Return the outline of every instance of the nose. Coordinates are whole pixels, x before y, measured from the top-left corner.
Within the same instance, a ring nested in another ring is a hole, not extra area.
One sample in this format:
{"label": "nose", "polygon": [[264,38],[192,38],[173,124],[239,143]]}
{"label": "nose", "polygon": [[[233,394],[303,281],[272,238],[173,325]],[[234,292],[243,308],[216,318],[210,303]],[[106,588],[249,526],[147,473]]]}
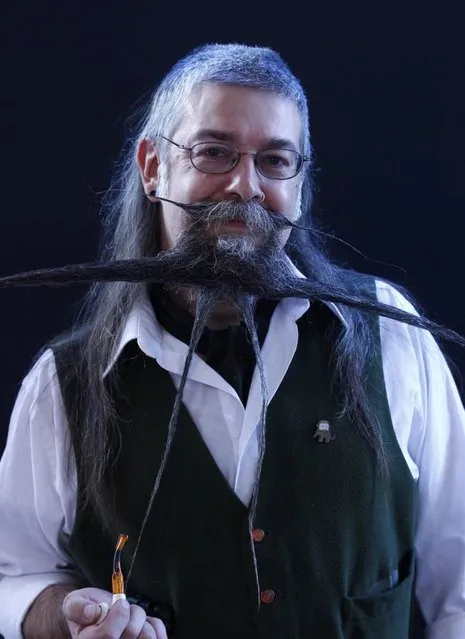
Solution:
{"label": "nose", "polygon": [[246,202],[254,199],[261,202],[265,199],[265,195],[262,189],[261,177],[256,168],[253,154],[244,153],[240,157],[237,165],[229,173],[225,174],[227,181],[225,188],[225,192],[228,196],[236,198]]}

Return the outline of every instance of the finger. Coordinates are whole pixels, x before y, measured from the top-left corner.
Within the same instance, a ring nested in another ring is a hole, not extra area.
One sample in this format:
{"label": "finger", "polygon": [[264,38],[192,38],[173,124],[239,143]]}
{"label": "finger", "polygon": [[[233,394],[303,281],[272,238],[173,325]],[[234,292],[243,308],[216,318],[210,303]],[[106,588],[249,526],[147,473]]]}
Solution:
{"label": "finger", "polygon": [[146,620],[146,614],[143,608],[134,604],[130,606],[130,618],[121,639],[138,639],[144,627]]}
{"label": "finger", "polygon": [[131,612],[129,603],[123,599],[115,603],[109,610],[103,622],[98,627],[99,636],[106,637],[120,637],[125,636],[124,633],[130,620]]}
{"label": "finger", "polygon": [[138,638],[136,639],[158,639],[158,637],[152,625],[151,625],[146,621]]}
{"label": "finger", "polygon": [[166,628],[162,620],[155,618],[151,617],[147,617],[147,623],[151,625],[151,626],[155,631],[156,635],[156,639],[168,639]]}

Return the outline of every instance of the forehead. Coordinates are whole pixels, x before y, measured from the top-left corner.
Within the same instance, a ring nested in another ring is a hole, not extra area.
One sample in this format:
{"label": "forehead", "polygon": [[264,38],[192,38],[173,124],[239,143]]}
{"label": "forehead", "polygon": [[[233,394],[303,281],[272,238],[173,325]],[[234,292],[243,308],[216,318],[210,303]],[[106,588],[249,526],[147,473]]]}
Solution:
{"label": "forehead", "polygon": [[197,142],[202,131],[213,130],[225,133],[232,142],[239,146],[246,145],[262,146],[272,139],[289,139],[296,147],[300,147],[301,127],[300,115],[295,104],[288,99],[270,92],[242,87],[210,84],[203,84],[196,87],[187,102],[186,108],[176,133],[181,138],[189,143]]}

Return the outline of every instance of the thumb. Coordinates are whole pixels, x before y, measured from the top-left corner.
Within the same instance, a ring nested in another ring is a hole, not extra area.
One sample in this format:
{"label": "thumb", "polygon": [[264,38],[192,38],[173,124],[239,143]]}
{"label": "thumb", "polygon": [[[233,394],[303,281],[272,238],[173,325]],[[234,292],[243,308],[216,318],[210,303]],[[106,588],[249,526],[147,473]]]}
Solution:
{"label": "thumb", "polygon": [[62,608],[63,613],[67,620],[75,623],[79,625],[90,625],[95,623],[99,618],[101,614],[101,609],[99,605],[89,600],[88,598],[78,594],[71,593],[64,599]]}

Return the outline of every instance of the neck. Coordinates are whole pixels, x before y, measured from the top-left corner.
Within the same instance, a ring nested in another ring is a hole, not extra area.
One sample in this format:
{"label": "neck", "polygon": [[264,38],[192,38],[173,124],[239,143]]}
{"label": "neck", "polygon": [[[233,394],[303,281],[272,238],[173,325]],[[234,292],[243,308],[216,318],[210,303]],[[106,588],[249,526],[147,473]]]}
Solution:
{"label": "neck", "polygon": [[[241,320],[240,314],[232,302],[221,301],[215,305],[206,325],[211,330],[223,330],[233,325],[239,325]],[[194,318],[196,307],[196,294],[195,289],[187,288],[183,287],[169,292],[175,303],[181,308],[188,311]]]}

